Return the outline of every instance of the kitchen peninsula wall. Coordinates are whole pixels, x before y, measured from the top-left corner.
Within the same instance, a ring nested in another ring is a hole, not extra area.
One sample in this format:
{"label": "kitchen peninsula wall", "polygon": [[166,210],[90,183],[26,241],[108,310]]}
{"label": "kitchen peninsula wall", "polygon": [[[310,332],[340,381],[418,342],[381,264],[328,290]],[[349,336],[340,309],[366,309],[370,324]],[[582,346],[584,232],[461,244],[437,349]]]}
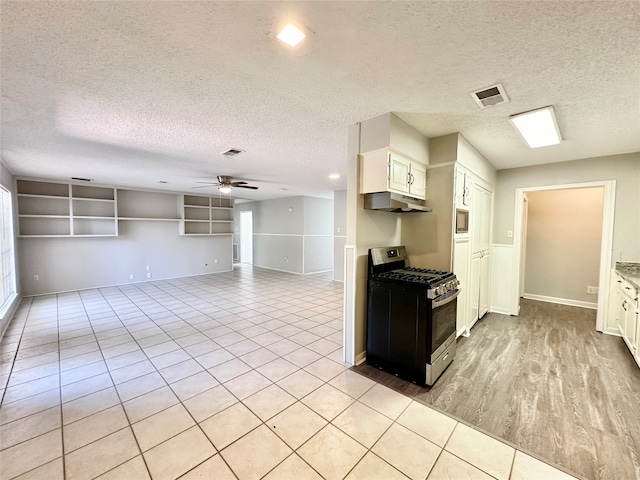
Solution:
{"label": "kitchen peninsula wall", "polygon": [[[364,209],[364,196],[359,194],[360,173],[359,154],[390,147],[428,165],[429,161],[429,139],[391,113],[388,113],[349,127],[348,138],[346,211],[347,211],[347,230],[345,266],[345,357],[347,362],[357,364],[365,359],[366,329],[367,257],[369,248],[382,246],[399,245],[401,241],[402,217],[407,214],[400,214]],[[430,215],[427,213],[416,213],[408,215]]]}
{"label": "kitchen peninsula wall", "polygon": [[[333,270],[334,261],[333,216],[334,202],[330,199],[300,196],[254,202],[237,203],[234,213],[235,224],[240,226],[240,211],[251,211],[253,220],[253,262],[255,266],[299,274],[309,274]],[[241,236],[238,228],[234,234],[234,241],[241,251]]]}
{"label": "kitchen peninsula wall", "polygon": [[334,279],[336,281],[344,281],[344,248],[346,241],[346,197],[347,193],[346,190],[342,190],[334,192]]}

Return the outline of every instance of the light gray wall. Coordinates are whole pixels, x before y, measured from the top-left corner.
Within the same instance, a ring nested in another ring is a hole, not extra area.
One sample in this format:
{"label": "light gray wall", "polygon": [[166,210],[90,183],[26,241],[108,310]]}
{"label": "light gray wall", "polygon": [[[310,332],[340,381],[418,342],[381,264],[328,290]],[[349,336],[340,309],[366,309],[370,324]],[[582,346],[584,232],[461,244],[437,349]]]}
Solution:
{"label": "light gray wall", "polygon": [[[233,214],[236,227],[240,225],[239,212],[250,210],[253,214],[253,265],[261,267],[302,274],[333,270],[333,200],[300,196],[255,202],[250,202],[237,204]],[[240,249],[241,243],[239,228],[235,228],[233,237]]]}
{"label": "light gray wall", "polygon": [[[21,238],[18,258],[21,272],[21,284],[23,296],[146,281],[146,265],[150,267],[153,280],[227,271],[232,270],[231,253],[231,236],[179,236],[178,231],[178,222],[144,221],[119,221],[119,235],[115,237],[71,238]],[[33,275],[38,275],[39,281],[33,281]],[[134,280],[130,280],[129,274],[134,274]]]}
{"label": "light gray wall", "polygon": [[524,294],[535,295],[593,303],[597,302],[597,296],[587,293],[587,286],[598,286],[603,212],[604,191],[603,187],[537,191],[528,193],[528,209],[525,280]]}
{"label": "light gray wall", "polygon": [[334,213],[334,200],[330,199],[311,197],[303,197],[304,203],[304,223],[303,230],[304,236],[303,240],[304,250],[304,274],[333,271],[334,252],[333,237]]}
{"label": "light gray wall", "polygon": [[346,190],[334,192],[334,268],[334,280],[339,281],[344,281],[344,247],[346,243]]}
{"label": "light gray wall", "polygon": [[507,230],[513,230],[514,220],[515,190],[519,188],[546,186],[609,180],[616,180],[616,186],[613,249],[613,261],[640,261],[640,152],[627,154],[595,158],[513,169],[499,170],[496,188],[494,220],[494,243],[511,245],[514,239],[507,237]]}

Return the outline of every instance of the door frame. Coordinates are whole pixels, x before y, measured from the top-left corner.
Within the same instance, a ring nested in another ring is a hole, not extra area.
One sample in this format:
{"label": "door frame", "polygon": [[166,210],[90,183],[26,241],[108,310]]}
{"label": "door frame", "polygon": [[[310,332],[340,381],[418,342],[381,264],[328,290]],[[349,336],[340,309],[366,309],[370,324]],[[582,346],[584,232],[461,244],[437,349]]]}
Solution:
{"label": "door frame", "polygon": [[[253,264],[253,212],[250,210],[244,210],[239,212],[240,214],[240,250],[239,254],[241,264],[248,263],[250,262],[245,258],[245,253],[250,249],[251,254],[250,263]],[[249,225],[250,229],[245,228]]]}
{"label": "door frame", "polygon": [[597,187],[604,187],[603,198],[603,212],[599,276],[598,286],[599,290],[597,306],[596,327],[597,331],[603,332],[606,327],[606,315],[608,311],[609,300],[608,295],[612,265],[613,234],[615,207],[615,199],[616,181],[612,180],[569,184],[516,188],[515,193],[514,244],[512,263],[513,267],[512,278],[515,283],[511,290],[510,315],[518,315],[519,309],[520,273],[523,266],[521,260],[523,220],[523,206],[525,193],[535,191],[571,189]]}

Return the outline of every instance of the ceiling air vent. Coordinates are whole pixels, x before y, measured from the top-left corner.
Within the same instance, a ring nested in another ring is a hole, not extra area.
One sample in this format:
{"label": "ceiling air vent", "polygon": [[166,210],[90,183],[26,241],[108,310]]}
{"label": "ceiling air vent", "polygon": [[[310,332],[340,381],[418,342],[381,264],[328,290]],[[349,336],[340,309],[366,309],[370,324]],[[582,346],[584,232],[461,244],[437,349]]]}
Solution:
{"label": "ceiling air vent", "polygon": [[482,109],[499,104],[509,102],[509,99],[502,85],[498,84],[470,93],[470,94],[477,104]]}
{"label": "ceiling air vent", "polygon": [[230,157],[234,157],[238,155],[244,151],[237,149],[230,149],[222,154],[225,156]]}

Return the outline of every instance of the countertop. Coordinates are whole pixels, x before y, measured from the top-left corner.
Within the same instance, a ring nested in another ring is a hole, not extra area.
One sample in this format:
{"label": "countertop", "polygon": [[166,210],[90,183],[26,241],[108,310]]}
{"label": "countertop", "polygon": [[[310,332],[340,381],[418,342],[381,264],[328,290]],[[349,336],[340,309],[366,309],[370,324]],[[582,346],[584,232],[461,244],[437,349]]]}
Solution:
{"label": "countertop", "polygon": [[635,288],[636,292],[636,296],[640,295],[640,263],[626,262],[616,262],[615,271],[627,281],[632,284]]}

